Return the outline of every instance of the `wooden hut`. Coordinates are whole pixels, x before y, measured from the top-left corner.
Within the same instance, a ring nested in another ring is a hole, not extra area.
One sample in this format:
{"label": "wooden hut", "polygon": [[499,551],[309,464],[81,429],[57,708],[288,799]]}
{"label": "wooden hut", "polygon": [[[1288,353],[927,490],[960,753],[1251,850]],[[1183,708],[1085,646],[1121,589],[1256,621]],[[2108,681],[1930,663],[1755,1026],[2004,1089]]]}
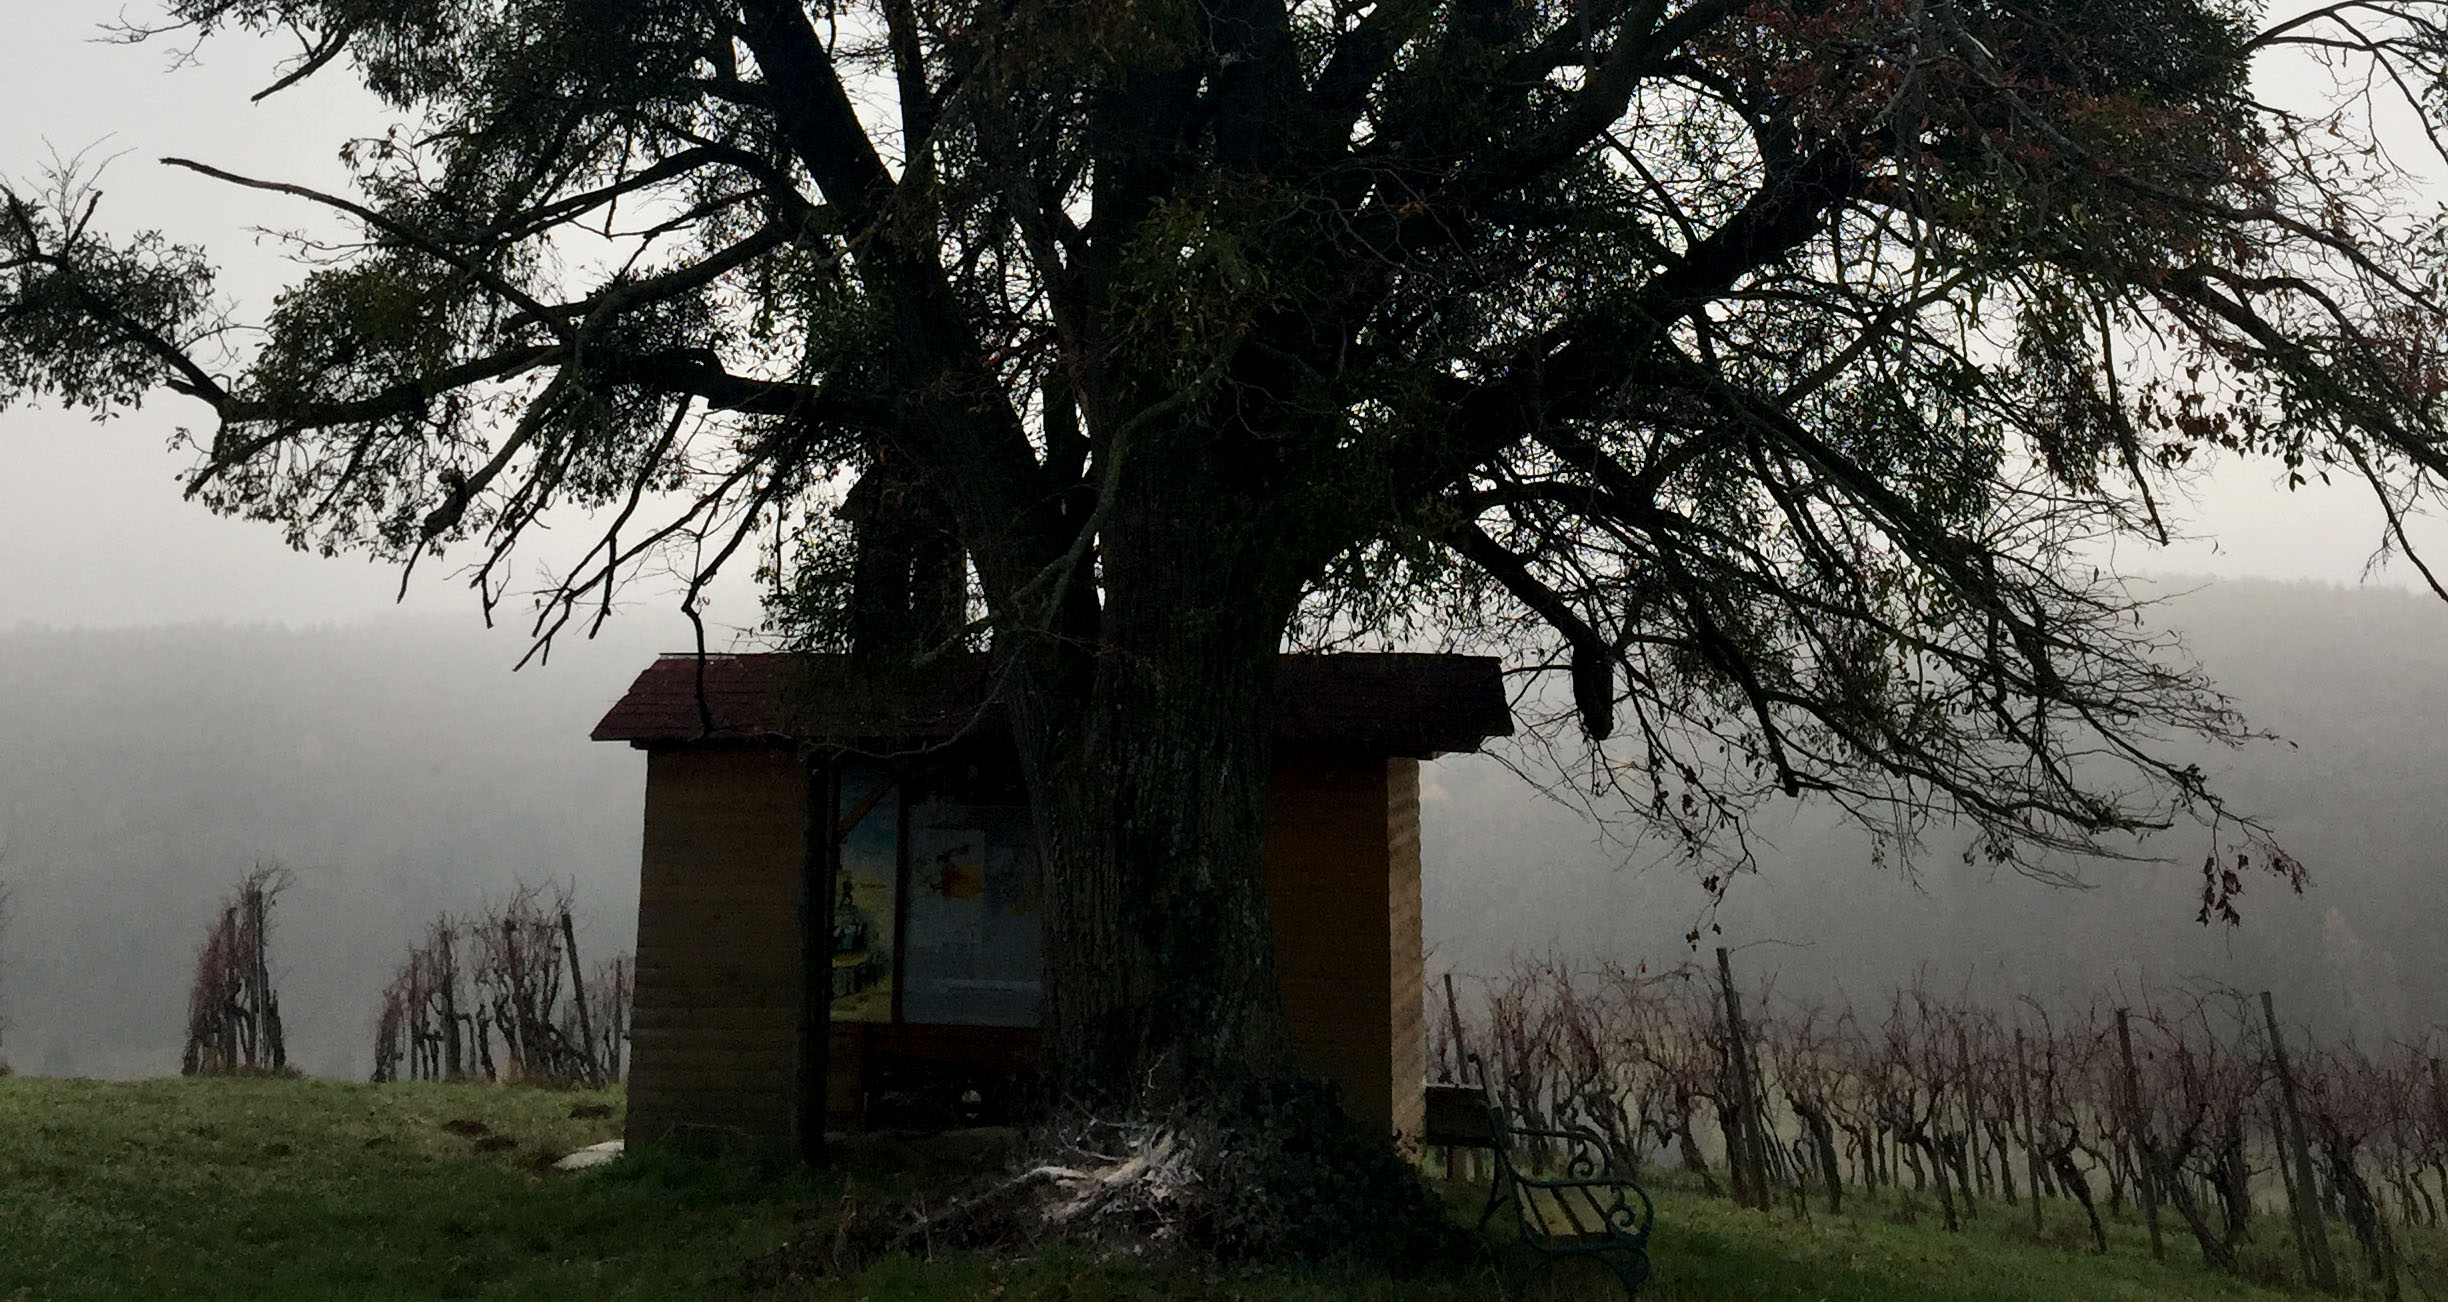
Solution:
{"label": "wooden hut", "polygon": [[[1036,845],[1009,735],[989,705],[982,656],[887,689],[829,657],[674,655],[653,662],[592,733],[648,752],[628,1122],[630,1143],[706,1142],[765,1151],[792,1147],[818,1092],[800,1087],[821,1060],[830,1125],[853,1125],[910,1111],[994,1114],[1016,1097],[1035,1049],[1042,961]],[[1281,667],[1264,865],[1281,979],[1297,1055],[1308,1072],[1338,1083],[1353,1114],[1400,1134],[1419,1132],[1424,1074],[1418,762],[1511,731],[1498,662],[1452,655],[1287,655]],[[830,984],[829,1031],[822,1056],[802,1052],[802,989]]]}

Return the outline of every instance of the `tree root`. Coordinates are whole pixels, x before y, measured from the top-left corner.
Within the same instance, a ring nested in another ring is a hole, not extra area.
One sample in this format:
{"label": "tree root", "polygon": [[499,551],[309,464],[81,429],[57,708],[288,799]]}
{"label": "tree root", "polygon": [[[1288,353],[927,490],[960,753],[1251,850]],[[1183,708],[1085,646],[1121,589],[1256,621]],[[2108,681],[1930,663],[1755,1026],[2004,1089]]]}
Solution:
{"label": "tree root", "polygon": [[797,1240],[748,1264],[743,1274],[750,1287],[790,1288],[818,1278],[852,1273],[881,1257],[898,1254],[924,1257],[947,1251],[1020,1252],[1060,1240],[1101,1251],[1151,1254],[1183,1246],[1205,1208],[1191,1145],[1170,1126],[1091,1124],[1089,1133],[1064,1142],[1050,1135],[1037,1146],[1038,1158],[969,1188],[946,1202],[913,1201],[864,1208],[846,1196],[843,1212],[827,1236]]}
{"label": "tree root", "polygon": [[1162,1119],[1116,1122],[1084,1117],[1042,1129],[1021,1149],[1028,1157],[957,1188],[955,1194],[861,1206],[851,1194],[822,1230],[747,1264],[743,1281],[752,1287],[799,1287],[818,1279],[850,1274],[889,1254],[927,1256],[944,1252],[1025,1253],[1057,1241],[1103,1255],[1188,1256],[1227,1261],[1354,1259],[1405,1275],[1462,1252],[1466,1240],[1447,1209],[1388,1144],[1353,1123],[1323,1088],[1297,1084],[1253,1087],[1206,1109]]}

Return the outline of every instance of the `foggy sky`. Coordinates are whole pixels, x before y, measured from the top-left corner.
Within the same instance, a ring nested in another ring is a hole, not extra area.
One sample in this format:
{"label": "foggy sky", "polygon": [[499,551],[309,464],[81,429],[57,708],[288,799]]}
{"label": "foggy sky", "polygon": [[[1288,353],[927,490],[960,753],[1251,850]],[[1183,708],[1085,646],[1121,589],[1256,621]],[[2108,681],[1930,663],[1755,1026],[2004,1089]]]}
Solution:
{"label": "foggy sky", "polygon": [[[0,172],[22,189],[36,189],[53,161],[77,157],[102,165],[103,223],[118,232],[154,227],[210,250],[240,321],[256,320],[296,269],[261,230],[344,233],[309,203],[265,200],[155,162],[162,156],[188,156],[237,171],[340,190],[347,179],[335,155],[344,138],[378,131],[383,117],[345,75],[314,79],[256,106],[247,97],[272,81],[285,51],[275,42],[225,36],[203,45],[192,66],[170,67],[190,41],[164,38],[139,46],[109,43],[98,31],[122,6],[57,0],[0,0]],[[212,620],[301,626],[360,619],[393,609],[398,575],[361,558],[325,559],[291,553],[271,526],[218,519],[181,499],[178,479],[193,463],[166,446],[181,425],[210,427],[205,406],[164,393],[136,413],[98,425],[81,414],[20,406],[0,415],[0,626],[127,626]],[[448,567],[428,567],[401,602],[408,613],[479,618],[475,597]],[[627,594],[667,646],[688,642],[671,586],[649,581]],[[756,608],[736,583],[716,596],[716,625],[753,623]],[[516,660],[515,636],[504,636],[503,649]],[[140,18],[150,7],[136,2],[125,11]]]}
{"label": "foggy sky", "polygon": [[[152,161],[176,153],[242,172],[334,188],[345,180],[334,154],[344,136],[373,131],[380,120],[340,70],[255,106],[246,97],[273,79],[282,48],[227,36],[202,47],[199,65],[172,70],[172,43],[132,47],[95,42],[94,27],[122,12],[118,0],[0,0],[0,174],[29,186],[55,154],[111,157],[102,222],[120,232],[150,226],[211,249],[242,319],[256,318],[292,270],[254,227],[316,228],[323,217],[305,204],[244,193]],[[189,464],[165,446],[178,425],[209,419],[201,405],[163,395],[140,412],[99,426],[78,415],[21,407],[0,413],[0,627],[121,628],[212,622],[300,627],[357,623],[392,610],[397,576],[360,558],[329,560],[288,552],[273,527],[218,519],[179,499],[178,476]],[[2175,513],[2199,539],[2161,550],[2133,541],[2115,560],[2131,572],[2361,582],[2381,523],[2366,494],[2343,488],[2278,489],[2274,465],[2227,464],[2201,479]],[[615,647],[565,649],[592,682],[616,682],[647,645],[682,646],[688,636],[667,588],[645,581],[628,592],[636,604]],[[477,624],[476,598],[437,567],[408,588],[406,612]],[[434,642],[434,652],[463,658],[456,672],[500,674],[524,648],[514,629],[490,637]],[[734,627],[754,621],[754,604],[736,582],[717,601],[713,622]],[[1486,775],[1475,768],[1431,787],[1431,800],[1467,792]],[[2376,586],[2409,587],[2420,580],[2401,564],[2367,577]],[[1633,885],[1617,884],[1624,910],[1641,907]],[[575,730],[565,739],[574,758],[587,746]],[[2441,734],[2432,714],[2409,723]]]}
{"label": "foggy sky", "polygon": [[[256,105],[246,97],[271,82],[288,50],[278,42],[225,35],[203,45],[189,66],[171,67],[190,40],[165,38],[134,47],[102,40],[98,26],[123,12],[119,0],[0,0],[0,173],[28,186],[56,156],[106,160],[104,223],[119,232],[151,226],[211,250],[242,319],[254,319],[294,269],[258,230],[338,230],[306,203],[246,192],[154,162],[164,155],[183,155],[245,173],[339,189],[346,179],[335,153],[344,137],[378,129],[380,111],[338,68]],[[215,519],[180,499],[176,481],[189,462],[164,447],[178,426],[209,419],[202,405],[164,395],[136,414],[101,425],[54,410],[16,408],[0,416],[0,626],[123,626],[210,620],[306,625],[359,619],[391,607],[397,577],[360,559],[327,560],[290,554],[271,527]],[[2117,560],[2130,571],[2358,582],[2378,538],[2378,515],[2361,489],[2280,490],[2273,465],[2229,465],[2214,470],[2179,513],[2198,540],[2163,549],[2132,543]],[[474,597],[439,568],[409,588],[407,610],[476,618]],[[678,646],[684,626],[671,611],[669,588],[648,584],[631,593]],[[752,623],[755,605],[735,583],[717,604],[716,623]],[[2401,564],[2371,578],[2396,586],[2419,580]],[[151,7],[135,2],[124,12],[141,19]]]}

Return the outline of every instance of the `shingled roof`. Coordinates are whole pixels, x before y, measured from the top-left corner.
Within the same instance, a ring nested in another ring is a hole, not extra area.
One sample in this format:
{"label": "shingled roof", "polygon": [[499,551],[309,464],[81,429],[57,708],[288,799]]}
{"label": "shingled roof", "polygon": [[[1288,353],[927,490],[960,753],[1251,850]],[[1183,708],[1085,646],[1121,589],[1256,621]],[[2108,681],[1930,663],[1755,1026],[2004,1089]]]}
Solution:
{"label": "shingled roof", "polygon": [[[697,655],[683,653],[663,656],[648,666],[593,731],[592,739],[645,746],[702,742],[813,742],[848,745],[903,743],[955,735],[996,712],[987,704],[990,666],[986,656],[962,657],[919,680],[884,688],[841,656]],[[1512,722],[1498,660],[1491,657],[1427,654],[1334,653],[1286,655],[1277,674],[1277,743],[1419,757],[1477,749],[1488,737],[1511,734]]]}

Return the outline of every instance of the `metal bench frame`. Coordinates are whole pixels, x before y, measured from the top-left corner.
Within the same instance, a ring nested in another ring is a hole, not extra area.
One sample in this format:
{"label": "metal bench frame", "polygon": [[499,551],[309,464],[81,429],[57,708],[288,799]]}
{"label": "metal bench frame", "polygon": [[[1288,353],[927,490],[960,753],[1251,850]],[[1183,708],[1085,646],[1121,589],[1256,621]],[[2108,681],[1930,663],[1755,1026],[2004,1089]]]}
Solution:
{"label": "metal bench frame", "polygon": [[[1519,1240],[1550,1259],[1581,1257],[1597,1260],[1616,1276],[1629,1299],[1637,1296],[1652,1270],[1647,1247],[1656,1215],[1649,1194],[1631,1177],[1616,1173],[1603,1140],[1587,1129],[1526,1127],[1515,1122],[1497,1102],[1484,1067],[1473,1054],[1469,1059],[1480,1075],[1480,1097],[1488,1115],[1494,1170],[1488,1201],[1477,1226],[1483,1234],[1500,1209],[1510,1205]],[[1554,1174],[1535,1174],[1523,1167],[1524,1149],[1544,1143],[1558,1147],[1562,1163]]]}

